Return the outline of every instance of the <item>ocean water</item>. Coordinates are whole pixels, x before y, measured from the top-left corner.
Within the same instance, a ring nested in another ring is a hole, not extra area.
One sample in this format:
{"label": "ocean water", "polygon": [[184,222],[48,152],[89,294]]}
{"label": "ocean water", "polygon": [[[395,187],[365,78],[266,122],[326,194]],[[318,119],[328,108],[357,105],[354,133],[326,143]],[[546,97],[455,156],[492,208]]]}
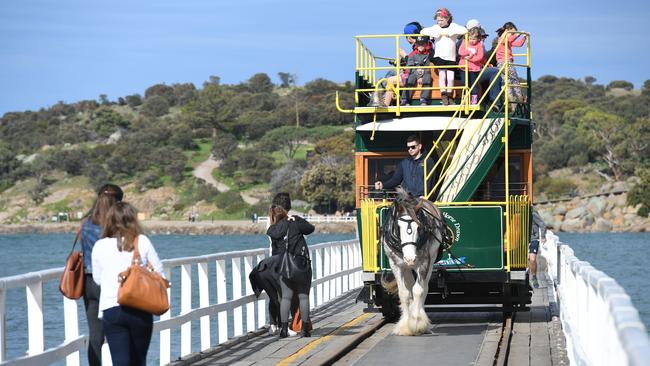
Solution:
{"label": "ocean water", "polygon": [[604,272],[618,282],[629,295],[648,331],[650,331],[650,292],[648,292],[648,284],[650,277],[648,270],[650,263],[650,233],[559,233],[559,237],[562,242],[569,245],[574,251],[575,256],[581,260],[589,262],[596,268]]}
{"label": "ocean water", "polygon": [[[0,277],[15,275],[52,268],[62,267],[72,246],[74,234],[23,235],[0,235]],[[263,235],[219,235],[211,236],[189,235],[152,235],[151,239],[161,259],[166,259],[240,250],[266,248],[269,244],[267,237]],[[23,356],[28,349],[27,326],[26,292],[24,288],[16,288],[8,291],[6,297],[7,325],[7,359]],[[64,340],[63,302],[58,289],[58,281],[51,281],[43,284],[45,349],[58,345]],[[176,269],[172,274],[172,315],[179,314],[180,294],[180,270]],[[314,234],[307,237],[308,244],[354,239],[354,234]],[[158,334],[154,333],[148,356],[147,364],[158,365],[159,343]],[[172,330],[172,361],[180,356],[180,331]],[[78,308],[80,333],[87,334],[83,301],[78,300]],[[200,346],[198,321],[192,323],[192,350],[197,351]],[[209,268],[210,285],[214,286],[215,271],[213,263]],[[217,323],[215,319],[211,327],[212,339],[216,341]],[[195,267],[192,271],[192,284],[195,289],[198,281]],[[198,306],[198,296],[192,299],[193,308]],[[82,354],[82,365],[87,365],[86,354]],[[227,298],[232,299],[232,289],[228,288]],[[216,299],[213,290],[210,301],[214,303]],[[232,325],[232,312],[229,321]]]}

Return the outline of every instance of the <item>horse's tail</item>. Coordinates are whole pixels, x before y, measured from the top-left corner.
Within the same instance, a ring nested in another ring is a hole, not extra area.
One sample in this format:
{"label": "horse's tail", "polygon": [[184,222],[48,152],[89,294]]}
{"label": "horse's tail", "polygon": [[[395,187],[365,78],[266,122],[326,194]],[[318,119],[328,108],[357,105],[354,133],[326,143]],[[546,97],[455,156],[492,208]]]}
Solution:
{"label": "horse's tail", "polygon": [[383,272],[381,278],[381,284],[388,294],[393,295],[397,293],[398,292],[398,288],[396,279],[392,272]]}

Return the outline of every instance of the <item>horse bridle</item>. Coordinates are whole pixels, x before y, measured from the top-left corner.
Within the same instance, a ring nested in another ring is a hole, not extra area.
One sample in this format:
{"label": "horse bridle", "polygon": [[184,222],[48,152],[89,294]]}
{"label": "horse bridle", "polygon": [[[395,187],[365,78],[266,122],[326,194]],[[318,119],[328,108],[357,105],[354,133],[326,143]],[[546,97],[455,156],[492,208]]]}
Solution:
{"label": "horse bridle", "polygon": [[[406,232],[408,235],[412,235],[413,231],[411,224],[416,221],[415,220],[411,218],[410,217],[411,216],[399,216],[398,221],[406,222],[408,226],[407,227]],[[412,241],[408,242],[401,242],[401,239],[400,242],[401,243],[400,247],[403,248],[408,245],[413,245],[417,247],[417,242]],[[408,217],[410,218],[408,219],[404,217]]]}

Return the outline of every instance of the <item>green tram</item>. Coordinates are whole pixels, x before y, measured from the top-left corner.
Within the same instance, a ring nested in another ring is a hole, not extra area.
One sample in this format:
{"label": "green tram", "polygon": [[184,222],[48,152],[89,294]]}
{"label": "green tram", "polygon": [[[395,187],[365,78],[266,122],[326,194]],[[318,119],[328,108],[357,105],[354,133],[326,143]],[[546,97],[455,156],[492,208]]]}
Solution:
{"label": "green tram", "polygon": [[[425,165],[425,196],[442,209],[453,243],[434,266],[426,302],[427,310],[527,311],[532,295],[527,273],[532,195],[532,158],[531,149],[533,125],[531,115],[530,35],[525,32],[508,32],[527,35],[525,47],[512,50],[514,59],[501,66],[486,90],[498,84],[511,68],[516,68],[520,81],[516,84],[505,78],[497,101],[490,101],[486,92],[479,95],[479,104],[470,104],[469,90],[476,86],[454,82],[455,105],[442,105],[435,69],[431,71],[434,83],[407,88],[386,83],[385,73],[392,69],[397,76],[404,67],[398,61],[389,66],[387,61],[399,59],[400,42],[404,42],[406,35],[364,35],[356,37],[355,97],[353,110],[342,108],[336,95],[337,108],[343,113],[355,113],[355,179],[358,231],[362,249],[364,288],[359,297],[368,304],[367,311],[381,311],[388,319],[399,316],[398,299],[385,293],[381,285],[382,273],[391,269],[379,241],[379,230],[393,195],[389,192],[375,190],[373,182],[389,178],[401,160],[408,156],[405,148],[407,135],[418,134],[426,152],[436,163],[432,166]],[[388,88],[393,89],[398,100],[389,106],[380,105],[377,100]],[[516,101],[509,100],[507,89],[518,86],[528,98]],[[415,90],[410,105],[401,106],[399,97],[402,90]],[[419,105],[418,93],[427,88],[431,91],[431,103]],[[486,57],[489,63],[496,58],[494,52]],[[426,180],[432,178],[433,188],[427,187]]]}

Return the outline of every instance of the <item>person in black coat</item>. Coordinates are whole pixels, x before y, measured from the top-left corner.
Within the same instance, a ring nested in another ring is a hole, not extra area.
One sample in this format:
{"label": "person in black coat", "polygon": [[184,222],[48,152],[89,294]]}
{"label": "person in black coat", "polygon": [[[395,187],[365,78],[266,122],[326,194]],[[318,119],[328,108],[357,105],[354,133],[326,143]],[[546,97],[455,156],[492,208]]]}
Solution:
{"label": "person in black coat", "polygon": [[[314,230],[314,226],[299,216],[287,214],[291,207],[290,196],[286,193],[279,193],[274,197],[269,215],[271,224],[266,233],[271,239],[272,254],[281,257],[288,250],[291,254],[304,256],[309,259],[309,251],[304,236],[311,234]],[[306,274],[301,278],[290,280],[281,277],[280,282],[281,293],[280,314],[280,322],[281,326],[280,337],[284,338],[288,336],[288,321],[292,299],[296,293],[299,300],[300,313],[302,322],[301,336],[310,337],[309,294],[311,288],[312,274],[310,267]]]}

